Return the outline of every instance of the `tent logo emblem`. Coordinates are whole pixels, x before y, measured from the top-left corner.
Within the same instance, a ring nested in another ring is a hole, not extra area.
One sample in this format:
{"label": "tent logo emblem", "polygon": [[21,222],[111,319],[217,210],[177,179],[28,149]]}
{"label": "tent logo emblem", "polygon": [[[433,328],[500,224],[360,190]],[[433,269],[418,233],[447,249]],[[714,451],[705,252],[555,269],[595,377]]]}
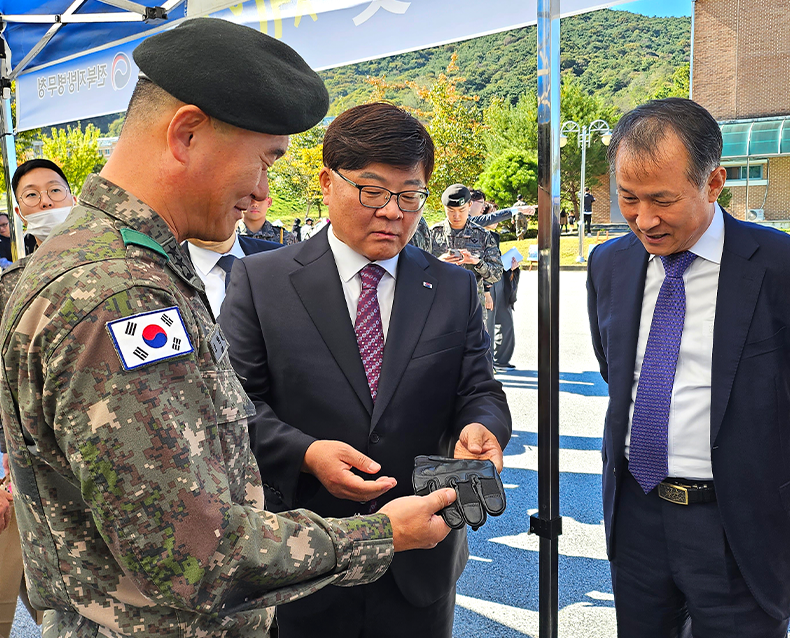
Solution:
{"label": "tent logo emblem", "polygon": [[115,55],[112,63],[111,76],[111,80],[114,90],[118,91],[123,89],[130,82],[132,66],[128,57],[125,53],[120,52]]}

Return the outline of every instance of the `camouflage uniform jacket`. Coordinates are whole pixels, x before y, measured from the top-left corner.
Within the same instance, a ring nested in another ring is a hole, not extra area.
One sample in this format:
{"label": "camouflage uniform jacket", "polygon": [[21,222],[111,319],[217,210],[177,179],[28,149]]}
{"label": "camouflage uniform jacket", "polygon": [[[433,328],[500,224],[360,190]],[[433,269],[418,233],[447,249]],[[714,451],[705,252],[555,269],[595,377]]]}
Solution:
{"label": "camouflage uniform jacket", "polygon": [[442,255],[452,248],[459,249],[466,249],[480,260],[477,264],[462,264],[465,268],[472,271],[476,277],[480,302],[484,306],[484,283],[492,284],[501,279],[503,270],[500,251],[495,240],[490,233],[483,228],[467,220],[466,226],[458,231],[453,231],[448,220],[447,219],[431,226],[432,255],[437,256]]}
{"label": "camouflage uniform jacket", "polygon": [[432,253],[432,246],[430,230],[425,219],[421,216],[414,234],[410,241],[411,244],[427,252]]}
{"label": "camouflage uniform jacket", "polygon": [[[0,315],[2,315],[11,294],[20,278],[24,268],[29,258],[28,254],[14,262],[8,267],[0,272]],[[0,452],[6,453],[6,448],[2,420],[0,420]]]}
{"label": "camouflage uniform jacket", "polygon": [[[46,612],[43,637],[91,636],[266,637],[273,614],[271,606],[300,598],[328,584],[351,585],[372,582],[386,570],[393,552],[391,523],[384,514],[333,520],[302,510],[274,514],[264,511],[261,479],[249,446],[247,419],[255,410],[230,366],[222,335],[211,317],[202,284],[164,220],[142,202],[98,176],[90,176],[65,226],[33,254],[9,301],[0,332],[3,362],[0,398],[30,600]],[[120,318],[133,338],[155,358],[154,346],[143,341],[147,328],[131,334],[127,318],[150,312],[141,325],[164,316],[165,309],[182,324],[191,352],[137,365],[122,365],[120,339],[107,324]]]}
{"label": "camouflage uniform jacket", "polygon": [[275,242],[285,245],[292,245],[297,241],[293,234],[283,228],[278,228],[266,220],[260,230],[256,231],[249,230],[243,222],[240,223],[238,229],[239,234]]}

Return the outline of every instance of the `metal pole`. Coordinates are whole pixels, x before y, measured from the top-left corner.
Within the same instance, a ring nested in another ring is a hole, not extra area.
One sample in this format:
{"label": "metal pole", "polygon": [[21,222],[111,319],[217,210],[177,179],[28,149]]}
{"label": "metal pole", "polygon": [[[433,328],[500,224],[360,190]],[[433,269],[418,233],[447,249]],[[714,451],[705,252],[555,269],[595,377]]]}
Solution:
{"label": "metal pole", "polygon": [[538,515],[530,518],[530,532],[540,535],[539,572],[539,638],[558,638],[558,537],[561,532],[561,518],[559,514],[559,346],[559,299],[560,129],[560,79],[559,68],[560,0],[538,0],[537,58],[538,74],[538,280]]}
{"label": "metal pole", "polygon": [[[579,193],[580,221],[584,222],[584,199],[586,172],[586,150],[590,133],[585,124],[579,134],[582,149],[581,162],[580,189]],[[577,263],[584,263],[586,259],[584,252],[584,226],[581,222],[579,225],[579,253],[577,259]]]}
{"label": "metal pole", "polygon": [[0,146],[4,167],[6,183],[6,201],[12,241],[12,255],[14,262],[25,254],[24,250],[23,231],[21,219],[14,213],[15,201],[11,186],[11,178],[17,165],[11,105],[11,82],[9,78],[10,69],[9,58],[5,41],[0,41],[2,48],[0,55],[0,87],[2,104],[0,104]]}

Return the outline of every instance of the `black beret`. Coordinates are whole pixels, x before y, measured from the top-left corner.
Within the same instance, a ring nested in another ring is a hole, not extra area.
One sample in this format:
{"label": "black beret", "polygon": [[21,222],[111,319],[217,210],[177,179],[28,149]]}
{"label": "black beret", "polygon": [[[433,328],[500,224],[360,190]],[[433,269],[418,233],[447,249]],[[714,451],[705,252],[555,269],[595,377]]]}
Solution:
{"label": "black beret", "polygon": [[275,135],[288,135],[308,130],[323,119],[328,109],[329,97],[323,81],[292,48],[276,39],[245,26],[214,18],[198,18],[185,21],[177,27],[149,37],[134,50],[133,57],[142,73],[155,84],[180,101],[197,106],[207,114],[223,122],[248,130]]}
{"label": "black beret", "polygon": [[453,207],[460,207],[471,201],[471,194],[468,188],[462,184],[453,184],[446,189],[441,196],[441,200],[444,206]]}

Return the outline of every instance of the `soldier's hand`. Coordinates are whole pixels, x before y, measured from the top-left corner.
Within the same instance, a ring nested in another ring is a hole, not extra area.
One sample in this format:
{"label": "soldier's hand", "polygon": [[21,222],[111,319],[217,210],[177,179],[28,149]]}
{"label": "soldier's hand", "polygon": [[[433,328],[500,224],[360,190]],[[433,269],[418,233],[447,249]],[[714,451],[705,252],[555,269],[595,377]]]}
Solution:
{"label": "soldier's hand", "polygon": [[462,258],[458,263],[465,264],[477,264],[481,260],[477,256],[472,254],[469,250],[465,249],[460,250]]}
{"label": "soldier's hand", "polygon": [[457,264],[461,263],[462,257],[456,256],[449,252],[446,252],[437,257],[438,259],[445,262]]}
{"label": "soldier's hand", "polygon": [[494,308],[494,303],[493,298],[490,292],[486,292],[484,293],[485,301],[485,308],[488,310],[493,310]]}
{"label": "soldier's hand", "polygon": [[388,516],[392,524],[394,548],[396,552],[414,549],[431,549],[447,536],[450,530],[438,512],[456,500],[456,494],[454,490],[445,488],[431,493],[426,496],[409,496],[396,499],[383,506],[380,511]]}
{"label": "soldier's hand", "polygon": [[13,500],[11,494],[0,487],[0,533],[10,524]]}
{"label": "soldier's hand", "polygon": [[453,458],[462,459],[490,459],[494,464],[498,472],[502,472],[503,464],[503,451],[497,439],[484,425],[474,422],[464,427],[455,446]]}
{"label": "soldier's hand", "polygon": [[373,481],[366,480],[351,471],[353,467],[365,473],[374,474],[380,471],[381,467],[378,463],[344,442],[329,440],[320,440],[312,443],[305,453],[302,470],[315,475],[327,490],[335,497],[360,502],[364,502],[377,498],[395,486],[397,482],[394,478],[382,476]]}

